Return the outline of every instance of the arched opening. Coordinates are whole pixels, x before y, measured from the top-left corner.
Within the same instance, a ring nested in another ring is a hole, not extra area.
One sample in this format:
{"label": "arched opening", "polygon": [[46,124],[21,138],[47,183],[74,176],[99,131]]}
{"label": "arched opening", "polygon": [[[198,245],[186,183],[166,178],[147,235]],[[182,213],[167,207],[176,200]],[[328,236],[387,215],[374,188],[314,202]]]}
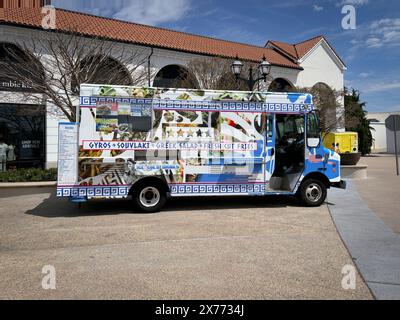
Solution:
{"label": "arched opening", "polygon": [[286,80],[282,78],[275,78],[271,83],[268,89],[269,92],[290,92],[294,90],[294,86]]}
{"label": "arched opening", "polygon": [[32,92],[36,91],[32,87],[33,84],[44,84],[45,78],[43,67],[40,61],[31,53],[23,50],[16,45],[11,43],[0,43],[0,63],[1,67],[0,76],[0,91],[28,92]]}
{"label": "arched opening", "polygon": [[78,66],[78,70],[73,77],[71,84],[72,90],[75,92],[79,92],[79,85],[85,83],[97,84],[124,85],[128,86],[133,84],[132,78],[127,68],[118,61],[108,56],[89,56],[81,61]]}
{"label": "arched opening", "polygon": [[169,88],[197,88],[196,82],[193,76],[189,72],[188,70],[181,66],[177,65],[168,65],[161,69],[157,74],[154,81],[153,85],[154,87]]}
{"label": "arched opening", "polygon": [[316,83],[313,87],[313,88],[322,89],[329,90],[333,91],[332,90],[327,84],[322,82],[320,82]]}
{"label": "arched opening", "polygon": [[44,105],[27,102],[29,97],[33,97],[33,94],[40,92],[39,88],[45,84],[45,76],[42,64],[32,53],[23,50],[14,44],[6,43],[0,43],[0,92],[13,92],[9,95],[5,94],[7,103],[0,103],[0,172],[12,169],[35,167],[43,167],[45,160],[45,120],[46,114]]}
{"label": "arched opening", "polygon": [[322,107],[331,105],[332,106],[336,106],[336,99],[335,94],[331,87],[330,88],[327,84],[320,82],[319,82],[312,87],[312,92],[314,96],[315,104],[318,106]]}

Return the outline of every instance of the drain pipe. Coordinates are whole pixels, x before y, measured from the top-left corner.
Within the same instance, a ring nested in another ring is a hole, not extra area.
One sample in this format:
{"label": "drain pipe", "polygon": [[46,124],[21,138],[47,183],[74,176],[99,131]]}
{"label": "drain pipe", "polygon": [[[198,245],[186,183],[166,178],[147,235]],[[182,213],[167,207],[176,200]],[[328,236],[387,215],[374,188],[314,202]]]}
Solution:
{"label": "drain pipe", "polygon": [[148,87],[151,87],[151,59],[154,53],[154,50],[152,46],[151,49],[151,53],[148,57]]}

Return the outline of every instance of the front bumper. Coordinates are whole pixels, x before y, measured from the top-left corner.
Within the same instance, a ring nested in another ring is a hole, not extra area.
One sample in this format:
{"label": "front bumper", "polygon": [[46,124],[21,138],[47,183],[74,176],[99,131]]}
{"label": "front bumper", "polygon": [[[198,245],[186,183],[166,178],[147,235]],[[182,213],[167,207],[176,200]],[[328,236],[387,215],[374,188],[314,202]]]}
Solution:
{"label": "front bumper", "polygon": [[347,182],[343,180],[339,181],[341,182],[332,183],[331,186],[332,187],[334,188],[345,189],[347,188]]}

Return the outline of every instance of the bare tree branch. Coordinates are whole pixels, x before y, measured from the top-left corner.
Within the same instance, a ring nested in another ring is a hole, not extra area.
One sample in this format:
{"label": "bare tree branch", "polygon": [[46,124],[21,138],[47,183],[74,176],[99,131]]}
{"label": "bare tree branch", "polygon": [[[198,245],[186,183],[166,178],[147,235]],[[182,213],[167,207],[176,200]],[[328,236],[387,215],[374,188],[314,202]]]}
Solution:
{"label": "bare tree branch", "polygon": [[317,85],[312,88],[296,88],[294,91],[298,92],[309,93],[313,94],[314,104],[316,106],[320,121],[320,126],[323,131],[327,133],[335,131],[344,124],[345,120],[345,109],[341,105],[340,101],[342,101],[344,95],[344,91],[338,91],[325,85]]}
{"label": "bare tree branch", "polygon": [[[0,80],[15,83],[23,87],[22,93],[26,99],[47,102],[61,112],[71,121],[75,121],[79,101],[80,85],[86,83],[141,86],[145,84],[148,78],[147,61],[148,54],[145,49],[138,49],[133,50],[127,49],[124,45],[96,38],[84,38],[73,32],[69,34],[54,32],[45,34],[42,38],[23,42],[17,46],[4,46],[5,55],[0,58]],[[151,71],[151,76],[155,72]]]}
{"label": "bare tree branch", "polygon": [[[239,90],[248,91],[248,86],[243,80],[237,80],[231,71],[231,60],[217,57],[207,57],[203,58],[198,58],[190,61],[187,66],[187,73],[180,77],[184,79],[180,84],[181,87],[192,88],[194,83],[198,89],[209,90]],[[252,66],[254,70],[255,65],[247,62],[244,65],[242,78],[248,75],[244,72]]]}

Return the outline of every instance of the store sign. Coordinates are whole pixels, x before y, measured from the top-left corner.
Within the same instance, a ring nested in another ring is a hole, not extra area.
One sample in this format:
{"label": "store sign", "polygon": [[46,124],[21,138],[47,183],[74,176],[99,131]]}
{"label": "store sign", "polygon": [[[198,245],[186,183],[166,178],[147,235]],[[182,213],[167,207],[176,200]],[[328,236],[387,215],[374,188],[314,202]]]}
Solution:
{"label": "store sign", "polygon": [[25,140],[21,140],[20,145],[20,158],[21,160],[30,159],[34,159],[40,157],[41,152],[43,148],[41,140],[34,140],[27,139]]}
{"label": "store sign", "polygon": [[23,140],[21,143],[22,150],[23,149],[30,149],[28,150],[35,149],[40,149],[41,147],[41,141],[39,140]]}
{"label": "store sign", "polygon": [[15,81],[7,79],[0,79],[0,91],[22,92],[32,92],[34,91],[32,87],[33,86],[28,86],[25,84]]}

